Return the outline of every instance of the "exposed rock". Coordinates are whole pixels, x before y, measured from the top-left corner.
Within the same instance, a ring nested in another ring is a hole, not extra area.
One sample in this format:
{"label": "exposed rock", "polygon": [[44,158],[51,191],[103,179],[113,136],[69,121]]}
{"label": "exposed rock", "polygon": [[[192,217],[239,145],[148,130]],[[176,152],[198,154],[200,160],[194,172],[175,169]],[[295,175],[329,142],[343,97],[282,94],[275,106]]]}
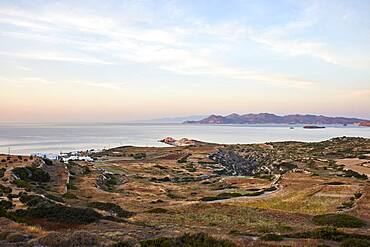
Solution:
{"label": "exposed rock", "polygon": [[101,189],[103,190],[110,191],[114,189],[114,186],[119,185],[126,182],[126,180],[123,175],[115,174],[105,171],[103,173],[99,175],[96,179],[96,186]]}
{"label": "exposed rock", "polygon": [[151,178],[150,180],[154,182],[170,182],[175,183],[192,182],[206,180],[212,177],[216,176],[217,175],[211,176],[213,175],[201,174],[203,175],[195,176],[188,176],[176,177],[172,177],[172,178],[167,176],[162,178]]}
{"label": "exposed rock", "polygon": [[298,167],[290,162],[284,161],[279,162],[275,160],[270,153],[258,152],[257,151],[240,154],[232,150],[223,149],[219,149],[217,152],[209,155],[209,158],[220,164],[223,168],[215,171],[216,173],[221,175],[236,176],[249,176],[262,173],[266,174],[279,173],[283,173],[296,167]]}
{"label": "exposed rock", "polygon": [[370,127],[370,121],[363,121],[359,123],[359,126]]}

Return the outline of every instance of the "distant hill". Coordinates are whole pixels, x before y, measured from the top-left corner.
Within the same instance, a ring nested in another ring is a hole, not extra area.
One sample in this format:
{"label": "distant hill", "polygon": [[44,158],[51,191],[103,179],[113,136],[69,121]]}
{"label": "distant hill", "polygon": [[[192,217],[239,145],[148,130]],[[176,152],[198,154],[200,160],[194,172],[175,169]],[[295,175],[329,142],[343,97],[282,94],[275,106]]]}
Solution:
{"label": "distant hill", "polygon": [[132,122],[139,123],[137,122],[142,123],[182,123],[185,121],[196,121],[206,118],[204,117],[208,117],[205,115],[193,115],[193,116],[175,117],[160,118],[156,119],[142,120],[137,120]]}
{"label": "distant hill", "polygon": [[281,116],[269,113],[247,114],[241,115],[234,113],[226,116],[216,115],[211,115],[208,117],[198,121],[186,121],[183,123],[192,124],[353,124],[365,121],[367,120],[355,118],[337,117],[331,117],[319,115],[304,115],[298,114]]}

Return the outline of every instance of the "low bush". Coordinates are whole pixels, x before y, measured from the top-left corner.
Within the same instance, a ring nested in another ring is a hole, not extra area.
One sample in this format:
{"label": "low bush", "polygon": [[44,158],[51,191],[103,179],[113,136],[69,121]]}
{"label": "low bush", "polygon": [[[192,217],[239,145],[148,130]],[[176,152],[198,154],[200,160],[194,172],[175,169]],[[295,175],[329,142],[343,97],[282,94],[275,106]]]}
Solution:
{"label": "low bush", "polygon": [[20,179],[16,180],[15,179],[12,183],[16,185],[16,186],[20,188],[24,188],[30,190],[31,190],[32,187],[27,181]]}
{"label": "low bush", "polygon": [[0,208],[7,210],[13,208],[14,206],[12,202],[10,201],[4,200],[0,200]]}
{"label": "low bush", "polygon": [[38,195],[29,195],[26,193],[23,192],[19,193],[19,198],[20,202],[21,202],[26,205],[30,207],[35,206],[39,204],[47,201],[46,199]]}
{"label": "low bush", "polygon": [[348,238],[350,239],[346,239],[341,243],[340,247],[369,247],[370,245],[370,240],[362,239]]}
{"label": "low bush", "polygon": [[230,230],[229,233],[230,235],[241,236],[255,236],[254,234],[247,232],[242,232],[238,230],[234,229]]}
{"label": "low bush", "polygon": [[336,241],[343,241],[347,239],[359,239],[370,240],[370,237],[366,235],[354,234],[345,233],[341,231],[338,231],[336,228],[332,227],[322,227],[324,228],[319,228],[312,231],[288,234],[283,235],[284,237],[291,238],[305,238],[322,239]]}
{"label": "low bush", "polygon": [[367,223],[360,219],[350,215],[344,214],[326,214],[324,215],[320,215],[314,216],[313,221],[315,224],[320,225],[326,225],[338,227],[351,227],[353,228],[362,227],[366,225],[366,224]]}
{"label": "low bush", "polygon": [[80,224],[91,223],[96,221],[101,218],[101,215],[94,210],[90,208],[82,208],[65,206],[60,204],[56,204],[48,202],[43,202],[45,203],[40,203],[33,207],[31,207],[25,210],[17,210],[16,215],[20,217],[35,217],[51,219],[65,222],[66,223],[73,223]]}
{"label": "low bush", "polygon": [[134,154],[133,155],[134,159],[138,159],[137,160],[146,158],[146,153],[136,153]]}
{"label": "low bush", "polygon": [[12,188],[5,186],[4,186],[0,184],[0,193],[8,194],[12,192]]}
{"label": "low bush", "polygon": [[39,168],[31,167],[15,167],[17,168],[13,168],[12,171],[16,176],[22,180],[28,181],[31,180],[37,182],[48,182],[50,181],[50,177],[48,173]]}
{"label": "low bush", "polygon": [[45,158],[43,158],[44,163],[49,166],[52,166],[53,165],[53,161],[49,159]]}
{"label": "low bush", "polygon": [[249,192],[245,194],[240,193],[232,192],[221,193],[215,196],[204,197],[199,200],[203,201],[212,201],[228,199],[236,197],[249,196],[258,196],[264,194],[265,191],[271,191],[275,189],[267,188],[269,189],[258,191]]}
{"label": "low bush", "polygon": [[6,237],[6,241],[11,243],[24,242],[29,240],[29,237],[28,236],[18,232],[13,232],[15,233],[11,233]]}
{"label": "low bush", "polygon": [[75,195],[71,193],[67,192],[68,193],[63,194],[63,198],[68,199],[77,199],[79,198]]}
{"label": "low bush", "polygon": [[353,200],[349,200],[351,201],[342,202],[342,206],[338,208],[344,208],[348,209],[353,207],[354,203],[354,201]]}
{"label": "low bush", "polygon": [[333,182],[328,182],[324,184],[326,185],[344,185],[345,183],[344,182],[336,181],[331,181]]}
{"label": "low bush", "polygon": [[179,163],[186,163],[189,156],[191,156],[191,154],[187,154],[185,155],[176,161]]}
{"label": "low bush", "polygon": [[272,234],[266,234],[261,237],[262,240],[267,241],[282,241],[283,239],[284,238],[280,235],[274,234],[270,233]]}
{"label": "low bush", "polygon": [[162,237],[161,238],[145,240],[140,242],[140,247],[170,247],[174,246],[181,247],[237,247],[234,243],[226,240],[218,240],[206,234],[202,233],[196,234],[185,234],[182,236],[176,238],[172,238]]}
{"label": "low bush", "polygon": [[262,191],[266,192],[269,192],[277,190],[277,187],[273,186],[268,188],[267,188]]}
{"label": "low bush", "polygon": [[363,180],[367,180],[368,179],[367,175],[363,174],[361,174],[357,172],[350,170],[344,170],[344,173],[345,171],[344,177],[352,177]]}
{"label": "low bush", "polygon": [[123,209],[118,205],[113,203],[96,202],[92,202],[87,205],[90,207],[92,207],[97,209],[102,210],[109,212],[112,216],[118,216],[116,217],[126,218],[130,217],[134,215],[134,213]]}
{"label": "low bush", "polygon": [[[38,240],[38,244],[42,245],[40,246],[57,247],[67,247],[67,241],[65,237],[65,234],[58,232],[51,232],[46,235],[47,236],[42,237]],[[35,244],[35,246],[39,246],[37,245]]]}
{"label": "low bush", "polygon": [[51,200],[59,202],[64,203],[65,201],[62,197],[50,194],[45,194],[45,198],[46,197]]}
{"label": "low bush", "polygon": [[97,235],[90,233],[86,231],[76,231],[71,234],[68,239],[69,246],[98,246],[99,243]]}
{"label": "low bush", "polygon": [[166,209],[162,208],[155,208],[148,210],[147,213],[162,214],[169,213],[170,211]]}
{"label": "low bush", "polygon": [[0,168],[0,178],[4,177],[4,174],[6,170],[5,168]]}
{"label": "low bush", "polygon": [[18,198],[18,195],[16,194],[8,194],[7,197],[9,200],[13,200],[14,198]]}
{"label": "low bush", "polygon": [[67,184],[67,189],[70,190],[77,190],[77,187],[74,185],[70,183]]}
{"label": "low bush", "polygon": [[359,199],[362,195],[362,193],[360,192],[356,192],[354,195],[356,199]]}

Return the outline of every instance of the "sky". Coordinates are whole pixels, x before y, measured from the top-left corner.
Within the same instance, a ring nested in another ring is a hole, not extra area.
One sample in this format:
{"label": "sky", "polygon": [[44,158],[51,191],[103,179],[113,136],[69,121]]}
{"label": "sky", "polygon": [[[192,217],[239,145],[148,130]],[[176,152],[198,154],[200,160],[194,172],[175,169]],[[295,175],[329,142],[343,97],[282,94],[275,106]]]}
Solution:
{"label": "sky", "polygon": [[370,0],[285,1],[281,0],[250,0],[148,1],[131,1],[91,0],[87,1],[11,0],[0,0],[0,122],[107,121],[130,121],[155,118],[195,115],[269,112],[279,114],[303,113],[370,118]]}

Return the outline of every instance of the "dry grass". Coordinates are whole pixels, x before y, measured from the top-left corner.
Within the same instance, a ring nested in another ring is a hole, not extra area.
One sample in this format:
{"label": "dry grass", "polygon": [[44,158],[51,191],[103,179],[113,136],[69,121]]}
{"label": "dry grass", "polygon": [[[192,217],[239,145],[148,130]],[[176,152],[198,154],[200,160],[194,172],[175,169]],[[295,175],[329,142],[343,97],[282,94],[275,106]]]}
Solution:
{"label": "dry grass", "polygon": [[134,217],[132,221],[144,221],[155,226],[171,226],[178,230],[183,231],[195,229],[200,229],[210,231],[217,230],[226,234],[231,230],[236,229],[240,231],[257,233],[266,232],[276,232],[281,233],[289,231],[293,229],[301,229],[312,226],[310,222],[310,218],[303,215],[294,215],[280,212],[254,208],[237,205],[215,204],[205,204],[192,204],[187,206],[172,208],[173,214],[141,214]]}
{"label": "dry grass", "polygon": [[[260,208],[279,210],[287,212],[311,214],[312,215],[327,213],[337,211],[338,206],[343,202],[349,199],[354,193],[361,188],[356,184],[336,186],[325,185],[325,180],[321,178],[314,178],[304,174],[295,174],[291,173],[286,175],[282,182],[283,188],[281,193],[267,198],[259,199],[253,201],[239,202],[243,205]],[[344,180],[347,184],[348,180],[344,179]],[[337,179],[338,182],[341,179]]]}

